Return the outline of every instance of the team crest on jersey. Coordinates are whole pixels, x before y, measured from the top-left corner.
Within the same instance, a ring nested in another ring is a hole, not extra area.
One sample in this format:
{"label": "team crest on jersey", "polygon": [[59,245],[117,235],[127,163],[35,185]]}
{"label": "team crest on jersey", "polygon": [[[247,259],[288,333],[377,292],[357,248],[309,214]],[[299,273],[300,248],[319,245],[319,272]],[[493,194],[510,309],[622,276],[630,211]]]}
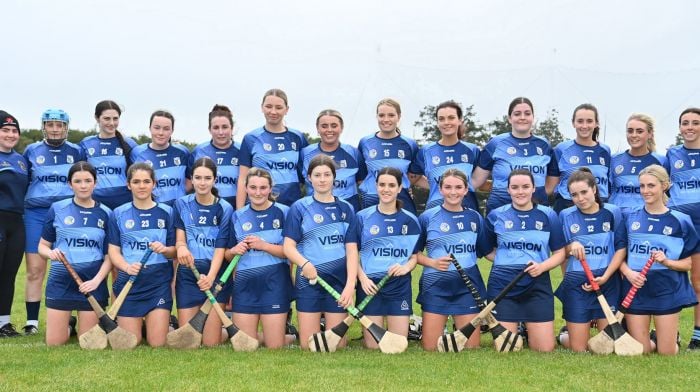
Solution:
{"label": "team crest on jersey", "polygon": [[370,149],[368,154],[370,158],[375,158],[377,155],[377,151],[374,149]]}
{"label": "team crest on jersey", "polygon": [[45,157],[41,155],[37,156],[36,160],[37,164],[43,164],[45,161]]}
{"label": "team crest on jersey", "polygon": [[402,225],[401,233],[402,235],[406,235],[408,232],[408,225]]}
{"label": "team crest on jersey", "polygon": [[341,220],[345,220],[347,215],[345,212],[342,212],[341,215]]}
{"label": "team crest on jersey", "polygon": [[605,160],[605,158],[603,157],[599,157],[599,159],[600,165],[606,166],[604,165],[606,165]]}
{"label": "team crest on jersey", "polygon": [[672,234],[672,228],[668,226],[664,226],[663,233],[663,234],[668,236],[668,235]]}
{"label": "team crest on jersey", "polygon": [[404,150],[398,150],[397,154],[399,159],[400,157],[401,159],[405,158],[405,154]]}
{"label": "team crest on jersey", "polygon": [[404,311],[409,309],[408,304],[406,300],[403,300],[401,304],[401,310]]}
{"label": "team crest on jersey", "polygon": [[102,229],[103,227],[104,229],[104,220],[100,219],[98,219],[97,224],[98,228]]}
{"label": "team crest on jersey", "polygon": [[571,156],[569,159],[569,161],[570,163],[575,165],[576,164],[579,162],[579,157],[577,156]]}
{"label": "team crest on jersey", "polygon": [[3,167],[7,167],[11,166],[10,163],[6,162],[8,161],[3,161],[2,164]]}
{"label": "team crest on jersey", "polygon": [[347,161],[343,159],[344,160],[340,160],[339,164],[340,168],[347,168]]}
{"label": "team crest on jersey", "polygon": [[174,163],[177,167],[178,166],[181,164],[181,161],[179,157],[174,157]]}
{"label": "team crest on jersey", "polygon": [[509,220],[508,220],[504,222],[505,228],[508,229],[512,229],[513,227],[513,222]]}
{"label": "team crest on jersey", "polygon": [[516,148],[511,146],[512,147],[508,147],[507,150],[506,150],[509,155],[515,155],[517,152]]}
{"label": "team crest on jersey", "polygon": [[313,217],[314,222],[318,224],[322,223],[324,220],[323,216],[319,214],[315,214]]}
{"label": "team crest on jersey", "polygon": [[611,226],[610,222],[603,222],[602,226],[602,230],[605,232],[609,232],[611,228]]}
{"label": "team crest on jersey", "polygon": [[615,167],[615,173],[619,175],[620,174],[622,173],[624,169],[623,165],[619,165]]}
{"label": "team crest on jersey", "polygon": [[536,147],[537,156],[538,155],[543,155],[543,151],[542,148],[538,147]]}
{"label": "team crest on jersey", "polygon": [[641,225],[639,224],[641,223],[636,221],[632,223],[631,228],[634,232],[635,231],[639,229]]}
{"label": "team crest on jersey", "polygon": [[148,166],[152,167],[153,165],[152,161],[148,160],[145,161],[145,162]]}
{"label": "team crest on jersey", "polygon": [[448,232],[450,229],[450,227],[448,223],[443,222],[443,223],[440,224],[440,230],[443,232]]}
{"label": "team crest on jersey", "polygon": [[115,148],[115,155],[119,155],[119,156],[123,155],[123,149],[119,147]]}
{"label": "team crest on jersey", "polygon": [[216,215],[214,215],[212,221],[213,225],[216,225],[214,226],[218,225],[218,219]]}
{"label": "team crest on jersey", "polygon": [[23,161],[18,161],[18,165],[21,170],[26,172],[27,170],[27,168]]}
{"label": "team crest on jersey", "polygon": [[376,225],[372,225],[370,228],[370,234],[375,235],[377,235],[379,232],[379,227]]}
{"label": "team crest on jersey", "polygon": [[243,230],[246,231],[250,231],[252,228],[252,223],[250,222],[245,222],[242,226]]}
{"label": "team crest on jersey", "polygon": [[280,220],[278,219],[274,219],[272,223],[273,229],[279,229],[280,227]]}
{"label": "team crest on jersey", "polygon": [[475,232],[477,231],[477,226],[476,222],[470,222],[470,226],[472,231]]}
{"label": "team crest on jersey", "polygon": [[297,150],[297,147],[296,142],[291,142],[291,146],[292,150]]}
{"label": "team crest on jersey", "polygon": [[72,155],[69,155],[66,157],[67,163],[71,164],[74,163],[74,159]]}
{"label": "team crest on jersey", "polygon": [[134,220],[130,219],[125,221],[125,224],[124,224],[127,229],[131,229],[133,228],[135,224]]}
{"label": "team crest on jersey", "polygon": [[580,229],[580,226],[577,224],[572,224],[570,227],[570,232],[574,234],[578,233]]}
{"label": "team crest on jersey", "polygon": [[461,157],[461,162],[466,163],[470,162],[469,161],[468,156],[467,154],[462,154]]}
{"label": "team crest on jersey", "polygon": [[543,222],[539,221],[536,221],[535,228],[538,230],[542,230],[543,228]]}
{"label": "team crest on jersey", "polygon": [[88,153],[90,156],[94,155],[95,151],[95,149],[93,148],[88,148]]}
{"label": "team crest on jersey", "polygon": [[263,149],[266,151],[270,151],[272,150],[272,146],[270,144],[266,143],[263,144]]}
{"label": "team crest on jersey", "polygon": [[64,219],[64,224],[69,225],[73,225],[75,221],[74,217],[70,216],[66,216]]}
{"label": "team crest on jersey", "polygon": [[440,162],[440,158],[437,156],[433,156],[431,161],[433,165],[438,165]]}
{"label": "team crest on jersey", "polygon": [[674,164],[674,166],[676,169],[680,169],[683,168],[684,164],[685,163],[681,160],[677,160]]}
{"label": "team crest on jersey", "polygon": [[161,229],[165,228],[165,220],[163,219],[158,219],[157,222],[157,226],[160,230]]}
{"label": "team crest on jersey", "polygon": [[235,158],[231,158],[231,165],[236,166],[238,165],[238,159],[234,157]]}

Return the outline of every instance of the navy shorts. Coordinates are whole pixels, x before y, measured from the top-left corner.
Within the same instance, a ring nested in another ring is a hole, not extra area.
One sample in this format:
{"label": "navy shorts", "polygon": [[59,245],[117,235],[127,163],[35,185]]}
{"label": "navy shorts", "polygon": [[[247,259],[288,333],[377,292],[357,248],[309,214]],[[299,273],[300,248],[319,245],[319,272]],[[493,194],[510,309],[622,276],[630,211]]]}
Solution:
{"label": "navy shorts", "polygon": [[[74,300],[47,299],[46,302],[46,307],[52,309],[64,311],[91,311],[93,310],[87,299],[83,300],[84,301]],[[104,300],[98,300],[98,302],[104,310],[107,306],[108,302],[105,298]]]}
{"label": "navy shorts", "polygon": [[[428,312],[443,315],[460,315],[477,314],[480,310],[473,296],[469,291],[461,277],[455,269],[450,271],[442,271],[422,275],[419,285],[419,292],[417,301],[421,306],[423,312]],[[485,299],[486,289],[477,265],[466,269],[465,271],[483,299]]]}
{"label": "navy shorts", "polygon": [[[206,294],[200,290],[193,273],[189,267],[178,265],[176,283],[176,303],[178,309],[197,307],[201,306],[207,299]],[[230,279],[224,286],[221,291],[216,297],[218,303],[227,303],[231,295],[232,287],[232,283]],[[195,264],[198,270],[202,274],[208,274],[211,265],[207,262],[196,261]],[[223,273],[226,266],[222,265],[217,276],[217,281]]]}
{"label": "navy shorts", "polygon": [[38,253],[38,244],[40,240],[47,214],[48,214],[49,208],[43,208],[36,207],[32,208],[26,208],[23,216],[24,220],[26,237],[25,252],[30,253]]}
{"label": "navy shorts", "polygon": [[[629,314],[648,315],[657,315],[674,314],[687,307],[692,307],[698,303],[696,295],[691,285],[688,277],[688,273],[664,269],[653,269],[648,272],[645,285],[637,291],[636,295],[628,311]],[[625,279],[622,280],[622,292],[626,293],[632,285]]]}
{"label": "navy shorts", "polygon": [[[412,299],[411,274],[398,277],[392,277],[385,285],[375,296],[362,312],[366,315],[377,316],[408,316],[412,314]],[[357,302],[361,303],[367,295],[359,284],[356,290]],[[370,278],[376,284],[381,280],[382,276]]]}
{"label": "navy shorts", "polygon": [[[526,275],[504,299],[495,306],[495,316],[498,320],[506,322],[546,322],[554,320],[554,300],[549,273],[547,272],[536,278]],[[507,285],[522,269],[520,268],[494,267],[489,278],[488,293],[489,300],[493,299],[501,289]]]}
{"label": "navy shorts", "polygon": [[289,265],[285,262],[271,265],[236,271],[233,289],[232,311],[237,313],[254,314],[270,314],[285,313],[289,311],[292,298],[292,285]]}
{"label": "navy shorts", "polygon": [[320,312],[333,313],[346,313],[346,310],[342,306],[338,305],[337,301],[329,294],[322,297],[300,297],[296,298],[296,311],[301,312],[316,313]]}
{"label": "navy shorts", "polygon": [[127,317],[144,317],[153,310],[158,309],[164,309],[169,312],[172,310],[173,302],[170,284],[168,284],[155,288],[148,296],[140,295],[138,299],[131,298],[128,294],[118,313],[118,316]]}
{"label": "navy shorts", "polygon": [[[605,317],[595,292],[587,292],[581,288],[581,285],[588,282],[584,272],[577,271],[566,273],[562,282],[555,292],[555,294],[562,303],[563,317],[566,321],[574,323],[586,323],[595,319],[604,319]],[[619,274],[615,273],[610,278],[606,284],[601,287],[601,291],[613,311],[615,311],[616,305],[620,303],[621,281]],[[600,276],[604,274],[606,267],[601,269],[592,271],[594,276]]]}

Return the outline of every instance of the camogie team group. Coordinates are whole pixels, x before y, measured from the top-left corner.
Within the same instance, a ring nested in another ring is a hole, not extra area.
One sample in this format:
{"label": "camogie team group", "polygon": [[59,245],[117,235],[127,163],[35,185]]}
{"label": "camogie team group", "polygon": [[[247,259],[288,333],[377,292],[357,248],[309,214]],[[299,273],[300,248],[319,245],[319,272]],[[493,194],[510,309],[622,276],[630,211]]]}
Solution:
{"label": "camogie team group", "polygon": [[[529,349],[547,352],[555,349],[554,297],[561,299],[566,326],[560,343],[574,351],[586,351],[592,322],[602,331],[608,323],[582,265],[587,262],[607,302],[617,307],[631,286],[639,289],[625,315],[626,329],[649,353],[676,354],[680,349],[679,320],[681,309],[695,306],[695,326],[688,349],[700,349],[700,239],[700,108],[688,108],[679,115],[679,126],[684,144],[670,148],[664,157],[655,151],[653,119],[643,114],[632,114],[625,125],[629,150],[615,154],[598,140],[599,126],[597,107],[583,103],[572,112],[576,138],[552,147],[547,140],[532,134],[535,109],[528,98],[515,98],[507,109],[512,132],[493,137],[483,149],[462,140],[466,131],[461,107],[453,101],[442,102],[435,113],[441,139],[421,147],[399,131],[400,105],[393,99],[380,100],[375,111],[379,130],[363,138],[356,147],[341,142],[344,120],[336,110],[323,110],[315,120],[320,142],[309,146],[302,133],[285,125],[288,104],[285,92],[274,88],[264,94],[261,106],[266,124],[245,134],[241,145],[233,142],[234,122],[229,108],[216,104],[207,117],[211,139],[191,150],[171,141],[176,119],[167,111],[154,111],[149,120],[151,143],[139,145],[118,131],[121,109],[114,101],[98,102],[94,114],[100,133],[74,144],[66,140],[70,116],[61,110],[49,109],[42,114],[43,140],[28,146],[22,155],[14,151],[21,131],[16,117],[0,112],[0,337],[20,336],[10,321],[16,273],[26,254],[26,334],[37,334],[41,296],[46,295],[46,344],[61,345],[69,341],[72,312],[77,311],[77,334],[82,335],[99,322],[85,296],[90,293],[104,309],[111,300],[106,278],[112,274],[112,296],[130,287],[116,318],[119,327],[152,346],[165,346],[174,301],[180,327],[188,323],[207,299],[206,292],[217,287],[216,302],[231,306],[233,325],[269,348],[280,348],[297,339],[303,349],[324,324],[329,329],[346,319],[346,309],[370,296],[361,309],[371,321],[397,335],[408,336],[412,303],[411,273],[418,263],[423,266],[417,301],[422,309],[422,347],[434,351],[450,316],[458,329],[468,324],[481,309],[454,264],[461,266],[481,296],[490,301],[524,269],[526,274],[495,307],[496,318],[509,331],[526,330]],[[226,338],[221,319],[212,314],[203,325],[202,344],[218,345]],[[429,189],[427,209],[418,217],[409,189],[411,185]],[[475,194],[491,178],[485,217],[480,215]],[[289,336],[287,323],[293,301],[298,315],[298,336]],[[483,281],[476,261],[483,256],[493,263],[487,282]],[[561,284],[553,291],[549,271],[560,266],[564,272]],[[481,345],[478,328],[464,343],[469,348]],[[368,329],[364,329],[365,347],[378,348]],[[68,262],[83,281],[78,285],[61,260]],[[330,296],[317,280],[337,290],[337,298]],[[230,263],[236,263],[232,279],[223,272]],[[649,258],[654,262],[648,272],[642,270]],[[51,260],[45,289],[46,260]]]}

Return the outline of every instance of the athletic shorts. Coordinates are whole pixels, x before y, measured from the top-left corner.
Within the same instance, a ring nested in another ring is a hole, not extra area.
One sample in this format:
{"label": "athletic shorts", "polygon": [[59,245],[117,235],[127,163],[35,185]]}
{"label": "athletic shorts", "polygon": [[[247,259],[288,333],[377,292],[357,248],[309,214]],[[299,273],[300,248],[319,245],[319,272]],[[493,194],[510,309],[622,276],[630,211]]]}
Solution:
{"label": "athletic shorts", "polygon": [[[53,262],[49,270],[48,279],[46,284],[45,293],[47,307],[60,310],[92,310],[86,298],[79,290],[78,286],[74,280],[62,264]],[[103,263],[102,259],[96,261],[77,264],[73,266],[80,278],[84,281],[91,279],[98,273]],[[103,307],[107,305],[107,301],[109,297],[106,280],[103,280],[97,288],[91,293],[94,297]]]}
{"label": "athletic shorts", "polygon": [[254,314],[268,314],[285,313],[289,311],[292,298],[292,285],[289,265],[285,262],[271,265],[236,271],[233,289],[232,310],[237,313]]}
{"label": "athletic shorts", "polygon": [[[411,274],[398,277],[392,277],[368,304],[362,312],[366,315],[377,316],[408,316],[412,314],[412,299]],[[359,284],[356,290],[356,301],[359,305],[367,295]],[[382,276],[371,278],[375,284],[381,280]]]}
{"label": "athletic shorts", "polygon": [[[46,302],[46,308],[64,311],[92,311],[93,309],[87,300],[87,299],[81,300],[76,300],[48,299],[47,297]],[[104,310],[107,307],[108,301],[105,299],[97,301]]]}
{"label": "athletic shorts", "polygon": [[[200,307],[207,299],[206,295],[199,287],[193,273],[189,267],[178,265],[176,283],[176,303],[178,309]],[[231,279],[223,286],[222,290],[216,297],[218,303],[227,303],[230,297],[233,285]],[[210,263],[206,261],[198,261],[194,263],[201,275],[207,274],[210,269]],[[222,265],[217,276],[217,281],[223,273],[226,266]]]}
{"label": "athletic shorts", "polygon": [[41,208],[36,207],[32,208],[25,208],[24,216],[24,220],[26,237],[25,252],[30,253],[38,253],[38,246],[49,209],[50,208]]}
{"label": "athletic shorts", "polygon": [[[650,315],[655,315],[674,314],[684,308],[693,306],[697,304],[698,300],[689,280],[687,272],[680,272],[663,268],[665,269],[653,269],[648,272],[646,282],[643,287],[638,290],[628,310],[629,314]],[[625,279],[622,280],[622,292],[626,293],[632,285]]]}
{"label": "athletic shorts", "polygon": [[[566,321],[574,323],[586,323],[595,319],[604,319],[605,317],[595,292],[587,292],[581,288],[582,284],[587,283],[588,280],[583,271],[566,272],[562,282],[555,292],[555,296],[562,302],[563,317]],[[601,291],[613,311],[620,302],[621,298],[621,277],[616,273],[601,287]],[[607,268],[604,268],[592,271],[594,276],[602,276]]]}
{"label": "athletic shorts", "polygon": [[172,292],[170,284],[169,284],[157,287],[147,296],[142,296],[138,299],[130,299],[128,294],[118,313],[118,316],[127,317],[144,317],[153,310],[158,309],[164,309],[170,312],[173,306]]}
{"label": "athletic shorts", "polygon": [[[507,296],[496,305],[495,310],[495,316],[499,321],[510,322],[546,322],[554,320],[554,296],[552,291],[550,277],[548,271],[536,278],[531,278],[528,274],[523,278],[513,291],[510,292],[515,295]],[[494,274],[495,266],[489,279],[488,297],[491,301],[499,291],[509,283],[521,269],[515,269],[508,274],[512,276],[501,275],[497,280]],[[521,282],[526,286],[519,286]],[[493,290],[496,294],[492,294]]]}
{"label": "athletic shorts", "polygon": [[296,298],[296,311],[301,312],[316,313],[320,312],[329,313],[346,313],[346,310],[338,304],[336,300],[329,294],[323,297],[300,297]]}
{"label": "athletic shorts", "polygon": [[[480,310],[473,296],[469,291],[459,273],[455,270],[449,271],[442,271],[429,274],[424,274],[421,278],[419,285],[419,293],[416,302],[420,303],[423,312],[428,312],[443,315],[460,315],[477,314]],[[485,298],[486,289],[477,265],[464,270],[484,300]]]}

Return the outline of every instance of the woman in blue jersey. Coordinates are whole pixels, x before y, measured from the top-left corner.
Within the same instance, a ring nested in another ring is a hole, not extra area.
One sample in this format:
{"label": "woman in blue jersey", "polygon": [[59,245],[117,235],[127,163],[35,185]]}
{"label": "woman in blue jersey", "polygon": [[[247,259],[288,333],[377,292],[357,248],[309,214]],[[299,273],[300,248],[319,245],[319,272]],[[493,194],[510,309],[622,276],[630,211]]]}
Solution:
{"label": "woman in blue jersey", "polygon": [[160,110],[154,112],[150,118],[149,129],[152,139],[151,143],[140,145],[133,149],[131,155],[132,162],[145,162],[153,167],[156,178],[156,186],[154,193],[157,202],[172,206],[175,200],[183,196],[192,189],[191,182],[187,175],[187,168],[190,153],[187,148],[180,144],[171,142],[175,121],[173,115],[166,111]]}
{"label": "woman in blue jersey", "polygon": [[[276,196],[278,202],[288,205],[301,198],[301,169],[299,165],[300,151],[308,144],[306,139],[300,131],[287,127],[283,121],[289,109],[287,96],[285,92],[279,89],[271,89],[265,93],[261,106],[265,119],[265,125],[246,134],[242,141],[239,160],[240,168],[239,177],[245,178],[249,169],[253,167],[258,167],[269,171],[272,176],[274,185],[273,192]],[[237,209],[244,207],[246,200],[246,190],[244,185],[239,182],[237,188],[237,195],[236,205]]]}
{"label": "woman in blue jersey", "polygon": [[137,144],[133,139],[124,137],[118,129],[121,109],[116,102],[109,100],[99,101],[95,108],[95,116],[100,134],[87,137],[80,142],[88,161],[96,168],[99,178],[94,195],[95,199],[112,209],[131,201],[131,194],[126,185],[126,171],[131,163],[130,158],[131,151]]}
{"label": "woman in blue jersey", "polygon": [[234,213],[232,224],[232,234],[237,244],[227,251],[227,259],[237,255],[241,255],[236,271],[233,298],[233,322],[244,332],[250,336],[258,336],[258,325],[262,324],[262,341],[267,348],[276,349],[292,342],[285,340],[285,326],[292,296],[292,284],[289,263],[284,256],[282,230],[289,207],[274,201],[272,194],[273,183],[271,175],[265,170],[258,168],[251,168],[244,180],[248,199],[250,203]]}
{"label": "woman in blue jersey", "polygon": [[532,173],[535,187],[533,197],[537,203],[546,204],[548,200],[545,185],[547,181],[552,182],[556,181],[557,169],[552,150],[548,141],[532,133],[534,118],[534,109],[531,101],[524,97],[518,97],[511,102],[508,109],[508,120],[512,127],[512,132],[495,136],[487,143],[480,155],[478,163],[472,175],[472,184],[474,189],[479,189],[491,175],[493,179],[492,189],[487,201],[487,212],[510,203],[511,198],[507,190],[508,179],[511,172],[516,169],[526,169]]}
{"label": "woman in blue jersey", "polygon": [[597,327],[600,331],[607,326],[607,322],[579,260],[585,258],[608,303],[614,305],[620,302],[620,280],[617,272],[626,255],[626,240],[625,225],[619,208],[611,204],[604,204],[600,197],[596,178],[589,169],[584,167],[569,174],[567,181],[567,191],[575,205],[565,209],[560,213],[560,219],[567,245],[566,249],[569,256],[566,262],[564,277],[555,294],[563,303],[563,316],[569,336],[560,340],[563,346],[577,352],[587,351],[587,343],[590,336],[590,320],[597,320]]}
{"label": "woman in blue jersey", "polygon": [[0,111],[0,337],[15,337],[20,335],[16,330],[10,319],[15,289],[15,281],[18,270],[21,263],[25,246],[25,229],[22,217],[24,209],[24,199],[29,179],[27,162],[23,156],[14,150],[20,138],[20,129],[19,124],[15,117],[4,111]]}
{"label": "woman in blue jersey", "polygon": [[[49,210],[38,248],[40,256],[51,261],[51,266],[46,288],[47,325],[46,342],[48,346],[62,345],[68,341],[70,333],[69,322],[73,310],[78,310],[78,335],[83,334],[98,323],[97,317],[83,293],[91,293],[103,308],[107,306],[108,291],[105,279],[111,269],[111,264],[105,257],[107,250],[107,229],[112,216],[110,209],[93,198],[97,175],[95,168],[84,160],[72,165],[68,173],[68,183],[74,194],[72,198],[66,199],[53,203]],[[83,280],[79,287],[58,258],[64,256]]]}
{"label": "woman in blue jersey", "polygon": [[640,192],[638,176],[641,170],[652,164],[665,165],[666,157],[655,152],[656,148],[654,137],[654,121],[649,115],[634,113],[628,119],[626,125],[626,138],[630,148],[613,156],[612,160],[610,178],[610,203],[616,205],[625,213],[644,205]]}
{"label": "woman in blue jersey", "polygon": [[38,245],[48,210],[53,202],[68,198],[73,195],[67,181],[67,175],[70,168],[74,163],[84,160],[84,153],[81,147],[66,140],[68,135],[69,117],[67,113],[58,109],[48,109],[42,115],[41,121],[44,140],[31,144],[24,150],[24,156],[28,164],[30,176],[30,181],[25,200],[25,210],[24,219],[26,235],[26,271],[25,302],[27,314],[27,323],[23,329],[25,334],[29,335],[38,333],[38,320],[43,283],[47,262],[38,252]]}
{"label": "woman in blue jersey", "polygon": [[[600,131],[597,108],[591,104],[585,103],[576,107],[572,117],[572,122],[576,132],[576,139],[562,142],[554,148],[554,159],[558,169],[559,176],[549,182],[555,193],[553,209],[557,212],[574,205],[567,186],[569,176],[580,167],[588,167],[595,178],[597,194],[602,202],[606,202],[609,196],[609,183],[611,159],[610,148],[598,141]],[[553,192],[549,188],[548,193]]]}
{"label": "woman in blue jersey", "polygon": [[236,201],[237,184],[239,173],[239,152],[240,146],[233,142],[233,135],[234,123],[231,111],[227,106],[221,105],[215,105],[209,114],[209,132],[211,136],[211,140],[195,147],[190,156],[190,160],[189,164],[191,173],[193,163],[200,158],[207,156],[216,162],[217,169],[216,186],[220,197],[227,201],[235,209]]}
{"label": "woman in blue jersey", "polygon": [[412,164],[416,159],[418,147],[414,140],[402,135],[398,127],[401,116],[401,106],[395,99],[387,98],[380,101],[377,106],[376,113],[379,131],[360,140],[358,147],[366,166],[365,171],[367,173],[359,187],[362,209],[378,204],[379,198],[376,188],[376,182],[377,172],[384,167],[394,167],[402,171],[403,179],[401,184],[402,188],[399,198],[403,203],[404,208],[415,215],[416,211],[415,206],[409,192],[409,186],[422,178],[417,174],[417,170]]}
{"label": "woman in blue jersey", "polygon": [[[357,213],[357,233],[361,264],[357,274],[361,287],[357,289],[357,300],[361,301],[368,295],[376,295],[374,299],[363,311],[375,324],[387,326],[390,331],[403,336],[408,336],[409,317],[412,313],[411,272],[417,264],[417,255],[422,249],[419,242],[421,227],[417,218],[411,213],[402,209],[402,202],[397,199],[401,189],[402,173],[399,169],[388,167],[378,171],[376,177],[376,187],[380,202],[375,206],[369,207]],[[364,330],[364,342],[366,347],[375,349],[379,348],[369,332]],[[393,278],[378,293],[376,283],[389,273]]]}
{"label": "woman in blue jersey", "polygon": [[[629,333],[638,341],[643,344],[645,353],[656,350],[659,354],[676,355],[680,348],[677,340],[681,309],[696,305],[698,301],[690,283],[687,272],[691,269],[691,257],[697,257],[700,250],[700,241],[689,216],[683,213],[669,209],[666,205],[668,198],[665,193],[670,187],[669,177],[665,169],[658,165],[651,165],[642,170],[639,175],[640,192],[644,202],[643,208],[635,209],[626,215],[626,228],[628,236],[627,261],[621,265],[620,270],[624,276],[623,285],[623,293],[633,285],[639,289],[625,317]],[[651,254],[655,261],[645,278],[639,273]],[[649,328],[652,318],[656,331],[655,342],[650,340]]]}
{"label": "woman in blue jersey", "polygon": [[[334,196],[332,192],[336,169],[333,159],[323,154],[319,154],[310,161],[308,175],[314,191],[313,196],[308,196],[292,204],[288,213],[283,232],[284,239],[283,248],[285,256],[297,266],[295,280],[295,294],[298,317],[300,346],[304,349],[308,349],[308,338],[320,330],[320,319],[323,312],[327,326],[332,327],[341,322],[346,314],[344,308],[353,303],[357,277],[358,261],[355,212],[349,203]],[[314,279],[319,275],[342,295],[337,302],[319,285],[310,285],[309,281]]]}
{"label": "woman in blue jersey", "polygon": [[366,167],[358,149],[350,145],[340,142],[340,137],[343,131],[344,123],[341,115],[337,110],[327,109],[320,112],[316,120],[317,131],[320,137],[320,142],[306,147],[301,151],[302,174],[306,181],[306,195],[313,195],[313,188],[307,176],[308,169],[311,159],[321,153],[329,156],[335,161],[337,168],[333,194],[338,197],[350,203],[356,211],[360,211],[360,202],[357,187],[358,182],[366,177]]}
{"label": "woman in blue jersey", "polygon": [[[437,142],[428,143],[419,150],[416,161],[417,171],[427,177],[429,193],[426,210],[441,205],[443,200],[439,185],[442,174],[449,169],[458,169],[467,175],[468,183],[475,165],[479,158],[480,150],[476,145],[461,140],[468,131],[463,121],[462,107],[454,101],[447,101],[438,105],[436,109],[436,118],[441,137]],[[472,188],[467,190],[472,190],[463,197],[464,206],[478,211],[478,203]]]}
{"label": "woman in blue jersey", "polygon": [[[418,263],[424,266],[420,281],[417,301],[422,307],[422,345],[425,350],[434,351],[439,337],[443,333],[448,316],[452,315],[458,329],[470,322],[480,310],[451,261],[450,254],[455,257],[483,297],[485,297],[486,289],[477,264],[477,259],[492,250],[485,242],[484,221],[477,211],[464,207],[464,199],[469,191],[469,182],[465,173],[455,168],[449,168],[442,173],[439,182],[439,188],[442,204],[427,210],[419,218],[427,254],[418,253]],[[480,331],[476,330],[467,342],[467,348],[477,348],[480,344]]]}
{"label": "woman in blue jersey", "polygon": [[549,271],[563,263],[565,256],[565,243],[560,223],[556,214],[551,208],[537,204],[532,200],[536,190],[534,177],[527,169],[516,169],[511,172],[507,179],[507,190],[512,202],[493,210],[487,215],[486,224],[487,240],[494,249],[486,258],[494,262],[489,277],[487,287],[487,298],[492,299],[529,263],[534,263],[525,269],[528,273],[495,308],[498,319],[504,326],[513,332],[517,332],[517,322],[524,322],[528,332],[528,344],[531,349],[544,352],[550,352],[555,348],[554,333],[554,298],[550,280]]}
{"label": "woman in blue jersey", "polygon": [[[176,282],[176,300],[178,311],[178,318],[180,326],[186,325],[207,299],[203,291],[211,288],[223,271],[222,266],[225,251],[228,246],[230,223],[233,210],[229,203],[219,198],[217,189],[214,185],[217,177],[217,167],[212,159],[206,156],[196,160],[192,167],[192,181],[194,193],[181,197],[175,202],[174,209],[176,236],[176,251],[178,264]],[[214,315],[207,318],[203,332],[202,343],[206,346],[214,346],[222,342],[222,331],[220,318]],[[229,281],[217,296],[217,300],[223,307],[230,297],[232,285]],[[190,268],[193,263],[202,276],[196,280]]]}
{"label": "woman in blue jersey", "polygon": [[[700,108],[686,108],[679,117],[679,126],[683,144],[679,146],[671,147],[667,152],[666,156],[667,160],[666,167],[670,175],[672,185],[670,191],[669,208],[685,213],[690,217],[697,232],[700,232],[700,172]],[[692,350],[700,350],[700,304],[695,309],[694,331],[688,348]],[[691,280],[696,294],[700,299],[700,257],[695,256],[692,261]]]}
{"label": "woman in blue jersey", "polygon": [[[143,271],[136,279],[118,314],[118,324],[135,335],[140,343],[142,336],[142,327],[145,319],[148,345],[155,347],[164,346],[169,326],[170,312],[173,304],[171,284],[173,279],[173,265],[170,259],[176,257],[174,221],[172,208],[166,204],[154,201],[153,196],[156,180],[154,169],[148,163],[140,162],[132,165],[127,172],[127,184],[132,193],[133,201],[115,209],[109,230],[109,256],[112,264],[120,270],[119,275],[113,286],[114,294],[118,295],[131,275],[136,275],[143,267]],[[140,261],[148,247],[154,252],[144,267]]]}

